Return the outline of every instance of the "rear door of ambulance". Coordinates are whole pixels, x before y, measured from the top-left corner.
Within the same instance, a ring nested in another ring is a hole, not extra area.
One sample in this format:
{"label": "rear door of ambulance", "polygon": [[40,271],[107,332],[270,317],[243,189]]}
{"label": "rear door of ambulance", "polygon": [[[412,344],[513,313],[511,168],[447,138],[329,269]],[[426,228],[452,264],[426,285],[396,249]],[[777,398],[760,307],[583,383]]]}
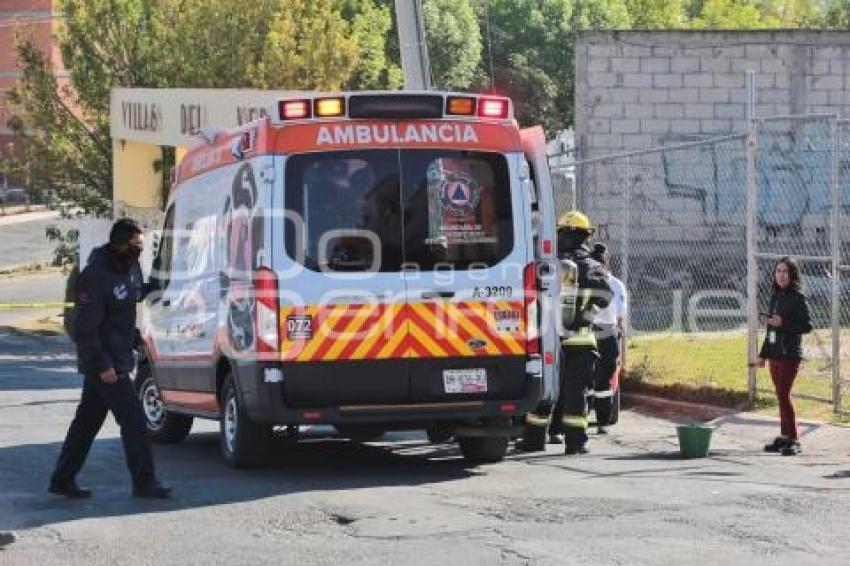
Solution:
{"label": "rear door of ambulance", "polygon": [[526,337],[524,278],[528,276],[530,245],[526,236],[527,220],[518,179],[520,154],[458,149],[402,149],[401,154],[405,262],[404,273],[407,286],[411,400],[415,402],[444,402],[474,400],[518,399],[523,396],[526,382]]}
{"label": "rear door of ambulance", "polygon": [[284,225],[285,258],[278,278],[281,308],[281,354],[284,365],[284,402],[293,407],[333,407],[350,405],[406,403],[409,399],[407,324],[404,319],[405,285],[401,271],[403,250],[399,154],[397,149],[319,151],[293,154],[283,158],[285,220]]}

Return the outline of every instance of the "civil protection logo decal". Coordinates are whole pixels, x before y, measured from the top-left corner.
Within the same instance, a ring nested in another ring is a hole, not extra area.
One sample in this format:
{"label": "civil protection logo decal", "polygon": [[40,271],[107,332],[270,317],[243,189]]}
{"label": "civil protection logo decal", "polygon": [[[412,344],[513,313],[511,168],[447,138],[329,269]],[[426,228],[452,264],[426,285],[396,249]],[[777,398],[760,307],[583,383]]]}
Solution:
{"label": "civil protection logo decal", "polygon": [[443,209],[456,216],[465,216],[476,211],[480,200],[480,189],[477,183],[472,179],[465,175],[457,173],[450,173],[445,175],[440,192],[440,203]]}

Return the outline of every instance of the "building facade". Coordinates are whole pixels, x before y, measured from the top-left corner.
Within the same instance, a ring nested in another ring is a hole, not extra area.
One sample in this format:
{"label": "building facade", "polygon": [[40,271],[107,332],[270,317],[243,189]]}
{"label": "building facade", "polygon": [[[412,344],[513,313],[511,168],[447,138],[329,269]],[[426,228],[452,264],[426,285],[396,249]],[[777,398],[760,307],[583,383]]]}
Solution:
{"label": "building facade", "polygon": [[52,67],[61,75],[61,57],[53,38],[57,21],[55,10],[55,0],[0,0],[0,147],[14,141],[12,133],[8,127],[9,113],[4,104],[4,99],[17,80],[20,74],[16,59],[16,44],[19,39],[30,39],[45,52]]}

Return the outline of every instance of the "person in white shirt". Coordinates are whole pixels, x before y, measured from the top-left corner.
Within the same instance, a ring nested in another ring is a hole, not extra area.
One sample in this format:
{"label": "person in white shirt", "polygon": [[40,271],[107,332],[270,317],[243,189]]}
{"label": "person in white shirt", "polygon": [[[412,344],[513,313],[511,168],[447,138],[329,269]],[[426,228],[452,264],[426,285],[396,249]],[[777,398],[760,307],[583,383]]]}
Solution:
{"label": "person in white shirt", "polygon": [[616,380],[622,358],[622,341],[626,316],[627,302],[625,285],[610,272],[610,257],[605,244],[598,243],[594,246],[592,257],[600,263],[606,271],[606,280],[612,292],[611,300],[607,308],[599,309],[594,317],[593,326],[596,335],[600,358],[594,373],[594,404],[598,434],[605,434],[607,425],[616,423],[619,407],[619,399],[612,385]]}

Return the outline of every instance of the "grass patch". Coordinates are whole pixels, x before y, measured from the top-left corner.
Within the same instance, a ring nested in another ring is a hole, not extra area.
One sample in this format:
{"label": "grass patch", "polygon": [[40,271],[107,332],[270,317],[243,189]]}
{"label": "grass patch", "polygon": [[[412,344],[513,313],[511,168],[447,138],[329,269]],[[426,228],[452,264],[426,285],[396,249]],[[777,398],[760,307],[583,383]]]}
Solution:
{"label": "grass patch", "polygon": [[[627,370],[623,383],[624,391],[639,391],[679,400],[711,404],[739,409],[747,407],[747,338],[744,332],[694,334],[660,334],[640,336],[629,339],[627,353]],[[807,359],[803,363],[794,389],[795,403],[799,418],[839,422],[850,422],[850,416],[839,417],[834,414],[831,401],[831,339],[828,331],[817,331],[804,337],[804,347]],[[759,369],[757,373],[758,393],[755,407],[760,413],[779,415],[768,369]],[[845,409],[850,410],[850,386],[844,392]],[[850,331],[846,332],[844,344],[848,344],[846,352],[850,353]],[[850,364],[850,359],[845,359],[843,364]]]}

